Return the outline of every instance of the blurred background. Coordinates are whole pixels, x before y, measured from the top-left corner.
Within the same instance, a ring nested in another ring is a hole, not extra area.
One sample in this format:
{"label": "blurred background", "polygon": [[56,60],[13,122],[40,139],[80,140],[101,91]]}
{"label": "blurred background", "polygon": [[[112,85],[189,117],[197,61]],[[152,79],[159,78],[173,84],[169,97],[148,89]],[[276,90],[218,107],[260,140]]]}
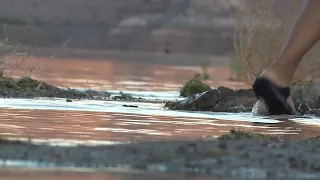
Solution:
{"label": "blurred background", "polygon": [[[197,78],[214,88],[224,86],[235,89],[250,88],[253,79],[265,68],[277,59],[294,20],[301,9],[303,0],[1,0],[0,11],[0,79],[5,87],[12,89],[11,79],[7,78],[25,76],[56,86],[82,89],[105,90],[112,93],[126,94],[145,97],[174,99],[181,98],[178,92],[185,83],[192,78]],[[57,138],[59,142],[68,143],[65,138],[69,138],[70,142],[76,139],[83,141],[94,140],[103,142],[144,140],[209,138],[227,133],[232,129],[243,129],[248,131],[282,135],[284,137],[310,137],[318,134],[318,119],[305,120],[305,125],[291,121],[271,124],[267,119],[252,118],[251,114],[238,114],[222,116],[218,113],[207,114],[167,111],[161,103],[134,103],[129,105],[111,101],[90,101],[52,100],[8,100],[2,100],[0,112],[3,123],[0,129],[2,136],[22,137],[46,139]],[[313,50],[306,55],[296,74],[295,81],[306,83],[319,76],[319,47],[315,46]],[[55,177],[70,179],[80,178],[98,179],[106,179],[106,174],[81,175],[67,172]],[[5,179],[40,178],[47,175],[37,174],[22,175],[15,172],[1,173]],[[149,179],[148,175],[125,175],[121,174],[111,174],[109,179]],[[204,179],[201,177],[188,178],[177,176],[164,177],[152,175],[151,178],[162,179]],[[306,94],[314,94],[318,99],[318,94],[308,90]],[[8,109],[7,107],[19,107],[23,109]]]}
{"label": "blurred background", "polygon": [[[188,79],[198,73],[205,73],[204,80],[212,86],[224,85],[234,88],[248,87],[243,82],[243,74],[244,70],[242,60],[249,58],[239,56],[235,50],[235,46],[241,47],[240,51],[254,51],[249,47],[239,46],[235,40],[238,36],[235,32],[235,27],[241,22],[242,25],[238,32],[248,28],[254,20],[252,15],[266,19],[258,26],[270,25],[277,28],[285,10],[293,1],[264,0],[260,2],[249,0],[127,0],[28,0],[3,0],[0,7],[0,22],[3,26],[0,36],[7,42],[13,44],[19,43],[18,52],[31,52],[31,56],[24,60],[13,74],[15,76],[21,76],[27,72],[37,79],[45,81],[54,85],[83,88],[124,90],[176,91]],[[257,37],[263,36],[260,31]],[[277,14],[277,8],[281,13]]]}

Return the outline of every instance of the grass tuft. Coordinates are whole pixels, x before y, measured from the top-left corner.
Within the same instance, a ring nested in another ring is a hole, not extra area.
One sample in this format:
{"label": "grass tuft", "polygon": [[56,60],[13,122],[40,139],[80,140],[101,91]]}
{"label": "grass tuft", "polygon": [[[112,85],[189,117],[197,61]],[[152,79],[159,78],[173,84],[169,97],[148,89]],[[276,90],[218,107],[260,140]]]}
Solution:
{"label": "grass tuft", "polygon": [[180,96],[185,97],[187,97],[210,90],[211,88],[210,86],[206,84],[201,81],[198,75],[196,75],[185,83],[183,87],[181,88],[180,92]]}

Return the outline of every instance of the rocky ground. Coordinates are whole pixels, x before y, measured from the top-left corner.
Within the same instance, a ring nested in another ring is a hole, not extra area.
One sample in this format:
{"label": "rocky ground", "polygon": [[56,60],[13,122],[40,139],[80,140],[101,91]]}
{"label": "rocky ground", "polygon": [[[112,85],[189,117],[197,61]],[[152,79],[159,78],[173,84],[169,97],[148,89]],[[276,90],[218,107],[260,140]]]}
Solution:
{"label": "rocky ground", "polygon": [[238,131],[232,131],[228,134],[220,137],[218,139],[191,141],[138,142],[130,144],[103,146],[52,147],[44,144],[38,145],[20,142],[13,142],[2,140],[0,144],[0,158],[4,160],[3,165],[10,160],[24,160],[35,161],[39,163],[38,165],[69,166],[92,168],[110,168],[114,167],[131,168],[141,170],[180,173],[190,173],[211,175],[215,177],[224,177],[228,176],[240,179],[320,179],[320,159],[320,139],[316,138],[297,141],[284,141],[274,137],[265,136],[257,134],[246,133]]}

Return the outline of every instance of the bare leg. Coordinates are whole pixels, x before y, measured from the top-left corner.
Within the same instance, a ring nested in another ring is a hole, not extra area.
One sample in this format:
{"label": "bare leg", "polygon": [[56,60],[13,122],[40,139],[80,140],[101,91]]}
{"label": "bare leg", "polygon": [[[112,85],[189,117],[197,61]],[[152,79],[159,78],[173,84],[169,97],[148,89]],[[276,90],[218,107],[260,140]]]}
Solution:
{"label": "bare leg", "polygon": [[[296,70],[303,57],[313,46],[320,38],[320,0],[306,0],[305,5],[303,10],[291,31],[289,38],[283,49],[279,59],[268,69],[260,75],[268,79],[280,87],[290,87]],[[287,102],[291,107],[293,113],[299,114],[294,106],[294,103],[292,97],[287,97]]]}
{"label": "bare leg", "polygon": [[320,38],[320,0],[307,0],[303,11],[294,26],[289,37],[286,45],[285,45],[280,57],[272,67],[261,74],[266,77],[267,77],[275,83],[282,87],[286,87],[291,86],[292,81],[296,70],[303,57],[312,47]]}

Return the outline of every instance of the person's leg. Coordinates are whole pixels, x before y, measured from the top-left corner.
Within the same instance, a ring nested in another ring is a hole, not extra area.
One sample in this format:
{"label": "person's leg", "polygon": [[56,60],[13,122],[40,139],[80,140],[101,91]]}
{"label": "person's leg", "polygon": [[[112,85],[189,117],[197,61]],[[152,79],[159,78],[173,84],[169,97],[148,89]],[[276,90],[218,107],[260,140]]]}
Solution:
{"label": "person's leg", "polygon": [[295,71],[297,68],[303,57],[312,47],[320,38],[320,0],[306,0],[305,6],[300,16],[293,27],[279,59],[275,63],[271,68],[262,73],[262,76],[268,77],[273,82],[282,87],[286,87],[291,86]]}
{"label": "person's leg", "polygon": [[[320,0],[305,0],[305,6],[302,12],[293,27],[286,43],[278,60],[268,69],[263,72],[260,76],[269,80],[278,87],[273,87],[267,82],[263,80],[259,82],[255,81],[253,87],[257,95],[263,98],[269,107],[273,108],[270,112],[275,114],[282,113],[288,113],[299,114],[296,109],[293,100],[290,96],[285,95],[283,89],[278,89],[281,88],[290,87],[296,70],[303,57],[312,47],[320,38]],[[287,102],[283,103],[283,98],[285,98]]]}

